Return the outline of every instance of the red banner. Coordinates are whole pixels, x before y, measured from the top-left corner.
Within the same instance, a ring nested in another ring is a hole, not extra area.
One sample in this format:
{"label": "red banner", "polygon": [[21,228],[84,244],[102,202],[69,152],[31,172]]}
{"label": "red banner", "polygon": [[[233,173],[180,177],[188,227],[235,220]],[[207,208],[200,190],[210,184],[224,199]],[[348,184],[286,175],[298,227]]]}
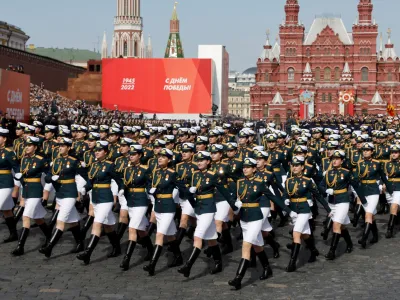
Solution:
{"label": "red banner", "polygon": [[11,116],[15,116],[16,121],[28,121],[30,113],[30,76],[11,71],[7,71],[3,69],[0,69],[0,109],[3,113],[7,113]]}
{"label": "red banner", "polygon": [[121,111],[128,111],[154,113],[187,114],[207,114],[212,112],[211,83],[212,62],[211,59],[121,59],[103,59],[102,64],[102,107],[110,109],[115,109],[116,104]]}

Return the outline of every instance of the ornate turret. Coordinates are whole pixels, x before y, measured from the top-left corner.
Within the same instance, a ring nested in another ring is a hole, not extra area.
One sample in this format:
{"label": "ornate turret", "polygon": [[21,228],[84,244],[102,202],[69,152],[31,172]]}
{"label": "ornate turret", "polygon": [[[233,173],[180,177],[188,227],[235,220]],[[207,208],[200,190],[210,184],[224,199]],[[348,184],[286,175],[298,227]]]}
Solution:
{"label": "ornate turret", "polygon": [[170,22],[170,33],[168,41],[167,48],[166,46],[165,58],[184,58],[184,54],[182,44],[180,38],[180,23],[178,17],[176,8],[178,3],[176,2],[175,2],[172,16]]}
{"label": "ornate turret", "polygon": [[354,80],[352,74],[350,70],[349,64],[346,62],[343,70],[341,78],[340,77],[340,82],[343,84],[353,83]]}
{"label": "ornate turret", "polygon": [[303,76],[301,80],[302,83],[307,84],[313,83],[315,82],[309,62],[307,62],[305,69],[303,73]]}

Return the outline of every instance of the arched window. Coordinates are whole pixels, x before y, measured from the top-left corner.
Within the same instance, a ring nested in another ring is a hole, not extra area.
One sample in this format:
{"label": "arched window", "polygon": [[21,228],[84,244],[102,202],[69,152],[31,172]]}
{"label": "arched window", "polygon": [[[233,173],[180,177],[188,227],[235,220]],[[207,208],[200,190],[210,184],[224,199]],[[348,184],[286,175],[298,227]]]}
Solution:
{"label": "arched window", "polygon": [[349,50],[347,47],[345,51],[345,56],[348,57],[349,55]]}
{"label": "arched window", "polygon": [[306,51],[306,56],[309,57],[311,56],[311,52],[310,48],[307,48]]}
{"label": "arched window", "polygon": [[128,0],[124,0],[124,15],[127,16],[128,16]]}
{"label": "arched window", "polygon": [[268,109],[268,104],[265,104],[264,106],[263,113],[263,117],[266,118],[268,117],[268,112],[269,114]]}
{"label": "arched window", "polygon": [[392,81],[393,79],[392,72],[390,71],[388,71],[388,75],[387,79],[388,81]]}
{"label": "arched window", "polygon": [[315,77],[316,81],[320,81],[320,68],[319,67],[315,69]]}
{"label": "arched window", "polygon": [[331,69],[329,68],[325,68],[324,71],[324,81],[331,81]]}
{"label": "arched window", "polygon": [[134,44],[134,54],[133,55],[134,57],[138,57],[138,48],[137,50],[138,46],[138,43],[135,39]]}
{"label": "arched window", "polygon": [[361,70],[361,81],[368,81],[369,79],[369,71],[367,67],[363,67]]}
{"label": "arched window", "polygon": [[332,95],[330,92],[328,95],[328,102],[332,102]]}
{"label": "arched window", "polygon": [[326,95],[324,92],[322,95],[322,102],[326,102]]}
{"label": "arched window", "polygon": [[128,46],[126,40],[123,45],[123,56],[126,57],[128,56]]}
{"label": "arched window", "polygon": [[269,82],[269,73],[265,73],[265,81],[268,82]]}
{"label": "arched window", "polygon": [[294,81],[295,77],[295,70],[293,68],[289,68],[288,71],[288,81]]}
{"label": "arched window", "polygon": [[337,67],[335,69],[335,81],[339,81],[340,79],[340,69],[341,68]]}
{"label": "arched window", "polygon": [[335,54],[338,55],[339,55],[339,48],[336,48],[335,50]]}

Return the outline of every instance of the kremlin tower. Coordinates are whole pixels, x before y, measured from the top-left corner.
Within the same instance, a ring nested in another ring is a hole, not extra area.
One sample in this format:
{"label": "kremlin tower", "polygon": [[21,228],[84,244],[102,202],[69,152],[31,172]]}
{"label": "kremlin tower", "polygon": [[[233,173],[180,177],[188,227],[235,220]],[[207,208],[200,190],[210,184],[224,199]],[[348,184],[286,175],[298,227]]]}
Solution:
{"label": "kremlin tower", "polygon": [[165,53],[165,58],[184,58],[184,54],[182,44],[180,38],[180,22],[178,18],[176,8],[177,2],[175,2],[172,17],[170,21],[170,33],[167,46]]}

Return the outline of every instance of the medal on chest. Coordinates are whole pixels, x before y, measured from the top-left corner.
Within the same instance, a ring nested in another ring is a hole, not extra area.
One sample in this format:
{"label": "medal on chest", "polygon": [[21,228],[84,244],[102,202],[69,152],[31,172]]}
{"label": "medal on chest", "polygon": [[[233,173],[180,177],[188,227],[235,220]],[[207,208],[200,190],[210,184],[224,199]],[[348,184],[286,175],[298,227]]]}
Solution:
{"label": "medal on chest", "polygon": [[106,168],[106,166],[103,166],[102,168],[102,172],[105,172]]}
{"label": "medal on chest", "polygon": [[257,185],[254,185],[253,189],[255,193],[257,190]]}
{"label": "medal on chest", "polygon": [[36,162],[34,163],[33,164],[32,168],[35,168],[36,166]]}
{"label": "medal on chest", "polygon": [[276,154],[276,159],[278,159],[278,154]]}
{"label": "medal on chest", "polygon": [[206,178],[206,184],[209,184],[209,178]]}
{"label": "medal on chest", "polygon": [[169,179],[169,174],[167,174],[165,178],[166,181],[170,180]]}
{"label": "medal on chest", "polygon": [[1,158],[4,159],[5,157],[5,153],[2,153],[2,154]]}
{"label": "medal on chest", "polygon": [[306,182],[304,181],[303,180],[302,184],[305,189],[306,187]]}
{"label": "medal on chest", "polygon": [[139,177],[141,175],[141,171],[139,171],[137,176]]}
{"label": "medal on chest", "polygon": [[70,162],[68,160],[67,165],[67,166],[65,167],[70,168]]}

